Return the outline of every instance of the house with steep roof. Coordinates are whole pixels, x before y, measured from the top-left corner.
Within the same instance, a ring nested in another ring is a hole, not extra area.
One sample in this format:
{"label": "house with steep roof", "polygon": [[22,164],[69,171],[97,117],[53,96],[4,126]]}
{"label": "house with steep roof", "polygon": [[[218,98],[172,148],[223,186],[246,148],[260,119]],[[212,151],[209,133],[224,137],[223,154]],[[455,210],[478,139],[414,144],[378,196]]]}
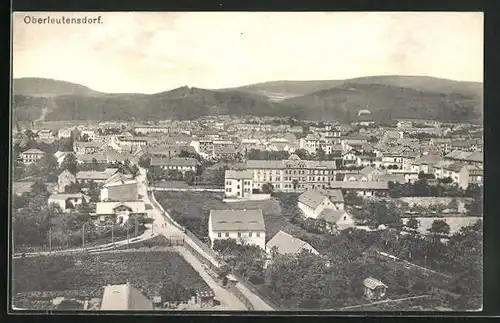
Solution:
{"label": "house with steep roof", "polygon": [[90,201],[90,197],[81,193],[74,194],[52,194],[48,199],[48,205],[55,204],[59,206],[63,212],[68,212],[73,209],[78,205],[80,205],[85,202],[87,203]]}
{"label": "house with steep roof", "polygon": [[57,190],[59,193],[63,193],[66,191],[66,187],[76,182],[76,176],[67,170],[65,170],[60,174],[58,175]]}
{"label": "house with steep roof", "polygon": [[346,211],[344,209],[338,210],[327,208],[325,208],[317,217],[318,220],[324,220],[327,224],[327,229],[332,232],[339,230],[343,230],[355,226],[355,222],[352,216]]}
{"label": "house with steep roof", "polygon": [[45,152],[41,151],[40,149],[32,148],[21,153],[20,156],[23,162],[23,164],[27,165],[30,164],[35,163],[41,159],[45,156]]}
{"label": "house with steep roof", "polygon": [[211,243],[213,249],[214,240],[221,239],[235,239],[237,243],[244,244],[242,243],[256,245],[265,250],[265,224],[262,210],[258,209],[254,209],[248,210],[244,209],[242,210],[210,210],[208,226],[209,236]]}
{"label": "house with steep roof", "polygon": [[67,155],[73,154],[73,152],[66,152],[58,151],[52,155],[57,159],[57,161],[59,166],[61,166],[62,162],[63,162]]}
{"label": "house with steep roof", "polygon": [[330,200],[328,196],[324,195],[317,191],[308,191],[301,194],[298,199],[298,206],[303,212],[306,218],[312,218],[316,219],[324,209],[342,210],[344,206],[343,199],[342,197],[342,202],[338,201],[334,203]]}
{"label": "house with steep roof", "polygon": [[316,255],[319,255],[319,252],[308,243],[289,234],[285,232],[280,230],[267,242],[266,247],[266,251],[270,256],[274,251],[278,254],[283,255],[289,254],[292,255],[296,255],[305,250],[306,250]]}
{"label": "house with steep roof", "polygon": [[153,302],[128,282],[126,284],[118,285],[109,285],[104,288],[104,292],[100,309],[103,311],[149,311],[153,310]]}
{"label": "house with steep roof", "polygon": [[145,203],[141,201],[123,201],[119,202],[113,201],[107,201],[103,202],[96,202],[96,211],[95,216],[102,220],[102,221],[108,218],[116,218],[118,224],[126,223],[129,217],[133,217],[146,216],[147,212],[145,207]]}
{"label": "house with steep roof", "polygon": [[360,170],[359,173],[365,177],[368,181],[372,181],[374,177],[383,173],[382,171],[370,166],[369,166]]}
{"label": "house with steep roof", "polygon": [[76,154],[76,160],[78,164],[92,164],[94,163],[103,164],[107,163],[107,158],[104,152],[99,151],[99,152],[88,154]]}
{"label": "house with steep roof", "polygon": [[118,168],[108,168],[103,171],[81,171],[77,172],[76,177],[77,182],[85,183],[93,181],[97,183],[103,183],[119,171]]}
{"label": "house with steep roof", "polygon": [[368,277],[370,278],[366,278],[363,282],[364,288],[364,293],[365,297],[371,300],[378,300],[383,298],[386,294],[388,288],[389,287],[379,280],[376,279],[372,277]]}
{"label": "house with steep roof", "polygon": [[411,163],[411,171],[420,173],[421,172],[425,173],[426,174],[434,174],[435,172],[435,166],[440,163],[443,159],[441,156],[437,155],[428,154],[421,157],[417,159]]}
{"label": "house with steep roof", "polygon": [[100,201],[137,201],[139,197],[138,194],[138,182],[129,175],[125,175],[121,173],[117,173],[106,180],[100,192]]}

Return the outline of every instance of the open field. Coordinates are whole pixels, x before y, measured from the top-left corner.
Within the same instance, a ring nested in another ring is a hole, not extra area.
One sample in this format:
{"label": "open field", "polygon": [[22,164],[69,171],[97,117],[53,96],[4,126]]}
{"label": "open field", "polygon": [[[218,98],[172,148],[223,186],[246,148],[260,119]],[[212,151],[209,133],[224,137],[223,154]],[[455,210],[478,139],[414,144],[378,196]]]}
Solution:
{"label": "open field", "polygon": [[[97,254],[76,254],[56,256],[45,256],[13,259],[13,284],[12,289],[14,297],[17,293],[44,291],[44,292],[79,291],[80,296],[94,297],[98,298],[102,297],[103,287],[109,284],[123,284],[128,281],[143,293],[150,298],[158,295],[162,284],[180,284],[189,289],[205,289],[209,287],[199,275],[178,253],[171,251],[134,251],[124,252],[108,252]],[[20,307],[27,306],[28,300],[24,300],[22,304],[16,305]]]}

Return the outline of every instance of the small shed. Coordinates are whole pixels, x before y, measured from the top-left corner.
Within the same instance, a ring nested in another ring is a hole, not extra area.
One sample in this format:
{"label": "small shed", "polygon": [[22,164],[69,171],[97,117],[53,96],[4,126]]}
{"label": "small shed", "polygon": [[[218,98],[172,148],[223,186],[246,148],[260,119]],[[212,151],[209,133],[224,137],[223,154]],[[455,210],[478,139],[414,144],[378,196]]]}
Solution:
{"label": "small shed", "polygon": [[382,282],[381,281],[371,277],[368,277],[370,278],[366,278],[363,282],[364,286],[364,293],[365,297],[371,300],[378,300],[384,298],[388,287]]}
{"label": "small shed", "polygon": [[197,304],[202,308],[209,308],[214,306],[214,299],[215,293],[211,290],[204,290],[202,291],[197,291],[196,294],[196,304]]}
{"label": "small shed", "polygon": [[154,309],[155,308],[161,308],[162,306],[162,300],[161,296],[154,296],[152,299]]}

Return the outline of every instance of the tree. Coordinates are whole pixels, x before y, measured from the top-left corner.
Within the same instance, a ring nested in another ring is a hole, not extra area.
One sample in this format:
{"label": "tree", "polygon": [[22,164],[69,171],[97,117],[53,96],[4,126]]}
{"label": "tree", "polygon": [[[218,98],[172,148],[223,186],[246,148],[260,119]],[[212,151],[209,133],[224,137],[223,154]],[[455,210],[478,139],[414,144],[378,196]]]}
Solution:
{"label": "tree", "polygon": [[320,161],[322,161],[327,160],[327,156],[325,150],[321,147],[320,147],[316,149],[316,159]]}
{"label": "tree", "polygon": [[188,185],[192,185],[194,184],[196,175],[195,172],[191,171],[187,171],[184,175],[184,178],[186,182]]}
{"label": "tree", "polygon": [[209,180],[210,184],[214,185],[215,186],[224,186],[225,178],[225,171],[230,168],[226,166],[224,166],[219,168],[218,168],[216,172],[213,174]]}
{"label": "tree", "polygon": [[75,300],[70,300],[64,299],[57,305],[57,309],[60,310],[81,310],[83,309],[83,305],[79,302]]}
{"label": "tree", "polygon": [[412,217],[407,221],[406,225],[411,231],[416,232],[417,232],[418,229],[420,225],[419,219],[418,221],[416,218]]}
{"label": "tree", "polygon": [[90,181],[88,186],[88,190],[87,193],[89,196],[92,202],[98,202],[100,199],[100,192],[99,185],[94,181]]}
{"label": "tree", "polygon": [[262,192],[265,194],[272,194],[274,190],[274,188],[272,184],[270,183],[266,183],[262,185]]}
{"label": "tree", "polygon": [[66,170],[67,170],[74,175],[78,172],[78,165],[77,160],[74,154],[70,154],[66,155],[62,163],[61,164],[61,169]]}
{"label": "tree", "polygon": [[49,195],[50,194],[47,189],[47,186],[44,181],[40,180],[38,180],[34,182],[31,187],[31,192],[36,196],[42,196],[44,197]]}
{"label": "tree", "polygon": [[180,154],[179,152],[179,157],[186,158],[193,158],[201,162],[202,158],[201,157],[198,153],[194,152],[192,152],[185,150],[181,150]]}
{"label": "tree", "polygon": [[294,154],[296,154],[300,159],[307,160],[309,157],[309,152],[307,150],[303,149],[299,149],[294,152]]}
{"label": "tree", "polygon": [[144,155],[140,157],[138,163],[140,167],[147,169],[149,169],[151,160],[149,156],[145,155]]}
{"label": "tree", "polygon": [[167,178],[168,180],[179,181],[183,180],[183,174],[178,170],[172,169],[167,171]]}
{"label": "tree", "polygon": [[180,283],[180,279],[178,280],[170,278],[162,283],[159,292],[162,302],[178,302],[188,300],[191,296],[191,291]]}
{"label": "tree", "polygon": [[434,220],[431,226],[428,230],[430,233],[436,236],[445,236],[449,234],[450,232],[450,227],[445,220],[444,220],[438,219],[440,220]]}
{"label": "tree", "polygon": [[134,178],[135,178],[139,175],[140,171],[138,166],[135,164],[134,164],[130,166],[130,171],[133,177]]}

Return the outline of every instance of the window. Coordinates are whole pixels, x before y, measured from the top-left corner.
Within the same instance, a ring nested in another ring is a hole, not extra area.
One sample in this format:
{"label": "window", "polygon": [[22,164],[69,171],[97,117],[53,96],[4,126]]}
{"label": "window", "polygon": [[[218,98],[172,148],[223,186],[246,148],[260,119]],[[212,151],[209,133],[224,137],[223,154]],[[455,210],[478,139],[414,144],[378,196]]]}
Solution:
{"label": "window", "polygon": [[220,238],[222,237],[222,233],[220,231],[218,234],[219,239]]}
{"label": "window", "polygon": [[260,232],[258,232],[256,233],[257,237],[260,237]]}
{"label": "window", "polygon": [[254,233],[250,232],[249,233],[249,237],[252,237],[252,234]]}
{"label": "window", "polygon": [[239,232],[237,234],[239,239],[240,237],[241,239],[241,232]]}
{"label": "window", "polygon": [[237,185],[237,189],[240,189],[240,185]]}
{"label": "window", "polygon": [[229,237],[229,232],[226,232],[225,235],[226,238]]}

